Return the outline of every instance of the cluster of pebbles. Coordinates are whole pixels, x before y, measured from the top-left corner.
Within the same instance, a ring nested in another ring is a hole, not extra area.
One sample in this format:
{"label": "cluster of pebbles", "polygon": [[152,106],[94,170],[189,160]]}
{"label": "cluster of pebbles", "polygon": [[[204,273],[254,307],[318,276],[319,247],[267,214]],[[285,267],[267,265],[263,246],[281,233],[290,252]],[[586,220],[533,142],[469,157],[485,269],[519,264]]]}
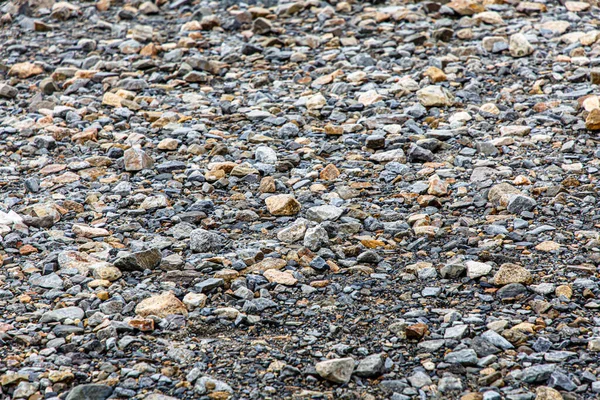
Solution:
{"label": "cluster of pebbles", "polygon": [[600,215],[598,185],[600,174],[600,9],[594,1],[451,0],[447,1],[201,0],[13,0],[0,4],[0,399],[344,399],[579,400],[600,398]]}

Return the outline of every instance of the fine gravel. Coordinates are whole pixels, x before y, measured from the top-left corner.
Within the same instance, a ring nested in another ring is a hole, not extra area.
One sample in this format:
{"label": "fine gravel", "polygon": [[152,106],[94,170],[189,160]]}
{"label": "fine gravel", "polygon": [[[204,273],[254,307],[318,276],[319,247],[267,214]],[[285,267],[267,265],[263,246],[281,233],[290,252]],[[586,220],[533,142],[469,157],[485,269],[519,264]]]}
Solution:
{"label": "fine gravel", "polygon": [[343,399],[580,400],[600,398],[600,169],[600,9],[594,1],[455,0],[451,1],[195,0],[11,0],[0,4],[0,399],[55,400],[149,399]]}

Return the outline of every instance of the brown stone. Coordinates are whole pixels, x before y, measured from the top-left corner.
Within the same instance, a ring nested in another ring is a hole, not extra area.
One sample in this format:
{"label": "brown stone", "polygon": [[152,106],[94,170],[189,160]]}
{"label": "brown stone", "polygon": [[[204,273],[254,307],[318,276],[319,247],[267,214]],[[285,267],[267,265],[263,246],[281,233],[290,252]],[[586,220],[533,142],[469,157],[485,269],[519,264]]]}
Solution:
{"label": "brown stone", "polygon": [[154,320],[150,319],[135,318],[128,321],[128,325],[134,328],[135,329],[146,332],[149,331],[153,331],[154,329]]}
{"label": "brown stone", "polygon": [[428,334],[429,332],[427,325],[423,323],[417,323],[406,327],[405,334],[407,339],[414,340],[421,340],[424,336]]}
{"label": "brown stone", "polygon": [[429,178],[429,183],[428,194],[436,196],[445,196],[448,192],[448,187],[447,183],[443,180],[436,174]]}
{"label": "brown stone", "polygon": [[276,269],[269,269],[264,272],[263,275],[269,282],[274,283],[291,286],[295,285],[297,283],[297,279],[293,276],[291,272],[287,271],[280,271]]}
{"label": "brown stone", "polygon": [[262,178],[259,187],[259,191],[262,193],[272,193],[276,192],[276,186],[274,178],[270,176],[269,176]]}
{"label": "brown stone", "polygon": [[550,252],[555,251],[560,249],[560,244],[553,241],[544,241],[535,246],[535,249],[539,251]]}
{"label": "brown stone", "polygon": [[300,203],[295,199],[293,195],[285,194],[269,196],[265,201],[268,210],[272,215],[281,216],[288,216],[297,214],[300,211],[301,207]]}
{"label": "brown stone", "polygon": [[26,79],[32,76],[35,76],[43,73],[44,69],[39,65],[27,62],[19,63],[15,64],[10,68],[9,72],[9,76],[16,76],[21,79]]}
{"label": "brown stone", "polygon": [[330,164],[321,170],[320,175],[320,179],[329,181],[335,179],[340,176],[340,172],[335,165],[331,164]]}
{"label": "brown stone", "polygon": [[569,299],[573,296],[573,292],[572,288],[568,285],[559,285],[555,290],[555,295],[558,296],[563,296]]}
{"label": "brown stone", "polygon": [[19,248],[19,253],[22,255],[27,255],[35,253],[39,252],[38,251],[34,246],[27,244],[28,245],[23,245],[23,246]]}
{"label": "brown stone", "polygon": [[586,118],[585,122],[586,126],[586,129],[591,130],[600,130],[600,108],[596,108],[591,110],[591,111]]}
{"label": "brown stone", "polygon": [[446,74],[440,69],[436,67],[432,66],[428,67],[423,74],[423,75],[427,77],[434,83],[445,81],[447,80]]}
{"label": "brown stone", "polygon": [[555,389],[545,386],[541,386],[536,389],[536,396],[535,400],[563,400],[563,397],[560,392],[559,392]]}
{"label": "brown stone", "polygon": [[163,292],[162,294],[153,296],[143,300],[136,306],[135,311],[137,315],[144,317],[152,315],[162,318],[172,314],[180,314],[187,315],[187,307],[171,292]]}
{"label": "brown stone", "polygon": [[91,238],[104,237],[110,234],[108,230],[101,228],[96,228],[81,224],[75,224],[72,228],[73,232],[79,237]]}
{"label": "brown stone", "polygon": [[530,284],[533,279],[531,273],[525,268],[516,264],[506,263],[501,265],[500,269],[498,271],[495,275],[493,279],[494,284],[502,286],[507,285],[513,283]]}
{"label": "brown stone", "polygon": [[454,0],[445,5],[452,9],[457,13],[463,16],[469,16],[478,13],[486,11],[484,7],[480,2],[473,0]]}
{"label": "brown stone", "polygon": [[141,149],[136,147],[132,147],[124,152],[124,165],[126,171],[139,171],[145,169],[151,168],[153,165],[153,159],[149,156]]}
{"label": "brown stone", "polygon": [[280,270],[284,268],[287,264],[286,260],[274,258],[267,258],[247,268],[243,273],[263,273],[268,270],[273,269]]}

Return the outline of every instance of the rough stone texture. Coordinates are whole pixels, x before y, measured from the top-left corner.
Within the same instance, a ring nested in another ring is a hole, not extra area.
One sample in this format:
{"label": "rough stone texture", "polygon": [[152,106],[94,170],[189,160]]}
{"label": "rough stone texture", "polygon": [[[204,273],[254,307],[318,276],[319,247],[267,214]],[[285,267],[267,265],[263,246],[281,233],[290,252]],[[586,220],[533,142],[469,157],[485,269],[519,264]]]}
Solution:
{"label": "rough stone texture", "polygon": [[184,304],[171,292],[165,292],[162,294],[154,296],[141,301],[136,307],[135,311],[137,315],[144,317],[152,315],[163,318],[172,314],[180,314],[187,315],[187,310]]}
{"label": "rough stone texture", "polygon": [[301,207],[300,203],[291,195],[281,194],[283,195],[276,195],[268,197],[265,201],[268,210],[272,215],[281,216],[288,216],[297,214],[300,211]]}
{"label": "rough stone texture", "polygon": [[355,366],[355,362],[353,358],[348,357],[348,358],[335,359],[323,361],[316,364],[315,368],[317,372],[322,378],[335,383],[347,383],[350,379]]}
{"label": "rough stone texture", "polygon": [[[121,399],[395,399],[530,400],[537,398],[592,399],[600,393],[599,177],[600,151],[598,2],[458,0],[446,1],[186,0],[95,1],[9,0],[0,5],[0,399],[116,398]],[[322,377],[324,360],[331,370]]]}

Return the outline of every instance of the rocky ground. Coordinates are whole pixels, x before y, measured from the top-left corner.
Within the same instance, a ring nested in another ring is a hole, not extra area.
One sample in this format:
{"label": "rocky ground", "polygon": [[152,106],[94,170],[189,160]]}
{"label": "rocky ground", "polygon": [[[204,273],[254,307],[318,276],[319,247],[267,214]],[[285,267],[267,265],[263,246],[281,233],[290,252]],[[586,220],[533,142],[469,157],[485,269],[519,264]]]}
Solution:
{"label": "rocky ground", "polygon": [[488,0],[419,1],[247,1],[162,0],[96,1],[13,0],[0,6],[0,399],[391,399],[534,400],[600,398],[600,209],[598,205],[600,98],[596,95],[600,81],[600,9],[593,2]]}

